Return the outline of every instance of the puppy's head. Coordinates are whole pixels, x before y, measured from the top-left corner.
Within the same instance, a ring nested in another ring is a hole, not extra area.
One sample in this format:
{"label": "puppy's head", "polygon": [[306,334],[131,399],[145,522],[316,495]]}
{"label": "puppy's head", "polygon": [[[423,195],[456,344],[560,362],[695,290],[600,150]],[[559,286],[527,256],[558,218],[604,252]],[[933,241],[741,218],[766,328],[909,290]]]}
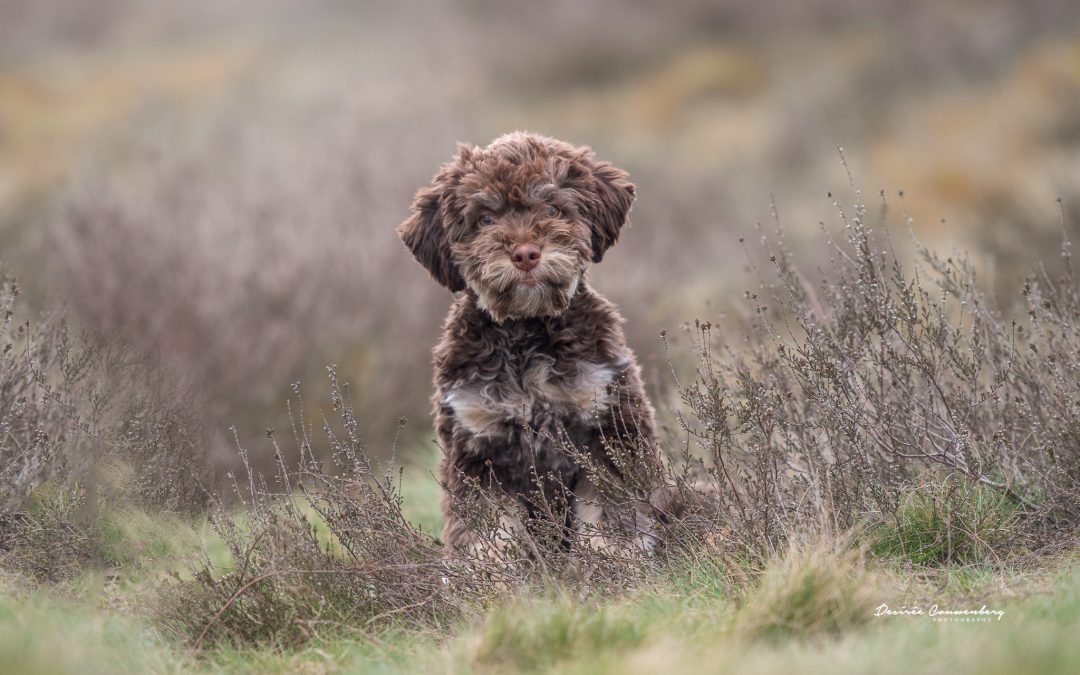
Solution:
{"label": "puppy's head", "polygon": [[411,216],[396,230],[406,245],[438,282],[454,291],[471,289],[480,304],[496,321],[561,314],[568,306],[589,263],[600,261],[605,251],[616,241],[636,195],[626,173],[606,162],[595,161],[592,150],[534,134],[516,132],[498,138],[485,148],[459,144],[457,158],[441,167],[430,185],[419,190],[412,205]]}

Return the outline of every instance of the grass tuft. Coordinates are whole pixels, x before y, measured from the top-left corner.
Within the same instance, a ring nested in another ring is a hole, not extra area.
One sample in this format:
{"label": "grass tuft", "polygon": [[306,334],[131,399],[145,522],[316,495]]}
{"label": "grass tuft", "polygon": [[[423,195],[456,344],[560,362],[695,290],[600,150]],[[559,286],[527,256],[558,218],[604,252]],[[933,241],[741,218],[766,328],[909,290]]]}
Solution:
{"label": "grass tuft", "polygon": [[1020,529],[1016,505],[1007,496],[980,485],[975,485],[947,476],[941,483],[929,482],[908,491],[902,498],[894,516],[876,528],[871,550],[875,556],[902,559],[916,565],[984,564],[1000,561],[1006,548],[1015,545]]}
{"label": "grass tuft", "polygon": [[866,566],[863,553],[843,540],[833,542],[826,540],[811,543],[795,542],[788,551],[770,562],[757,582],[746,595],[735,617],[736,630],[755,638],[778,640],[840,634],[863,625],[870,619],[875,601],[873,576]]}
{"label": "grass tuft", "polygon": [[588,658],[593,659],[641,644],[645,637],[643,623],[609,608],[580,602],[562,594],[547,600],[531,600],[496,609],[483,624],[476,637],[465,644],[471,656],[471,663],[479,669],[493,672],[557,670],[556,666]]}

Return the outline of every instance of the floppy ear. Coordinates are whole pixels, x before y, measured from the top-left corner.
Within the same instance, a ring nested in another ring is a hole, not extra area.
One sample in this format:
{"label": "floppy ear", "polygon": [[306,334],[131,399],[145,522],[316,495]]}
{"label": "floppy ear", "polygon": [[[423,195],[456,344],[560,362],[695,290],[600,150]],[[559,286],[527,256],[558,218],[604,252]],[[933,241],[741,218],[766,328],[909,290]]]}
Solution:
{"label": "floppy ear", "polygon": [[582,211],[587,219],[592,230],[593,263],[600,262],[606,250],[617,241],[621,229],[627,222],[627,217],[636,195],[636,188],[628,179],[628,173],[607,162],[596,162],[589,157],[583,163],[587,174],[583,177],[584,189],[580,191],[585,195]]}
{"label": "floppy ear", "polygon": [[442,213],[442,203],[445,196],[448,167],[444,167],[434,178],[431,185],[418,190],[411,207],[411,214],[396,230],[399,236],[415,257],[429,272],[437,282],[455,292],[465,289],[465,283],[453,261],[447,230]]}

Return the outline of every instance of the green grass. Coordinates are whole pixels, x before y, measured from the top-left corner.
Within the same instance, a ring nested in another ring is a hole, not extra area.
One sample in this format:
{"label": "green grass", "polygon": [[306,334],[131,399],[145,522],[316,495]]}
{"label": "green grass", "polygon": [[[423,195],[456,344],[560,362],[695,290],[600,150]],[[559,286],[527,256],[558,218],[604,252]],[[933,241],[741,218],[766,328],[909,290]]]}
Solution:
{"label": "green grass", "polygon": [[[705,594],[725,587],[719,578],[702,579],[692,587],[678,588],[686,579],[612,601],[582,601],[558,594],[516,598],[488,615],[462,625],[455,635],[383,634],[364,639],[326,639],[297,652],[220,649],[198,657],[158,633],[144,616],[111,610],[99,604],[85,588],[63,601],[54,593],[10,594],[0,599],[0,673],[321,672],[410,673],[414,672],[543,673],[749,672],[756,673],[893,673],[966,671],[992,673],[1070,673],[1080,658],[1080,644],[1073,638],[1080,627],[1080,571],[1074,558],[1063,563],[1044,591],[1023,597],[988,599],[986,604],[1007,611],[999,622],[943,624],[918,616],[869,618],[827,634],[810,634],[784,640],[732,630],[728,622],[742,614],[719,593],[703,599],[685,594],[689,589]],[[744,601],[758,602],[757,592],[750,592]],[[937,602],[948,604],[947,592]]]}
{"label": "green grass", "polygon": [[955,478],[948,478],[939,483],[928,483],[907,493],[893,516],[874,529],[872,551],[876,556],[902,558],[916,565],[973,564],[994,562],[998,551],[1006,550],[1011,536],[1015,533],[1016,506],[1001,493],[984,486],[967,484]]}
{"label": "green grass", "polygon": [[26,595],[5,594],[0,598],[0,672],[25,674],[50,673],[122,673],[177,672],[188,669],[189,657],[173,648],[141,618],[100,606],[88,598],[62,600],[49,593],[42,592]]}
{"label": "green grass", "polygon": [[[885,558],[869,557],[846,541],[798,539],[788,552],[762,563],[759,570],[732,569],[730,562],[704,554],[676,565],[652,584],[618,595],[580,599],[565,592],[519,590],[486,614],[467,617],[452,630],[434,633],[401,630],[349,636],[327,632],[298,651],[221,647],[195,653],[154,622],[155,588],[168,572],[186,572],[205,555],[227,568],[228,554],[207,523],[125,507],[102,512],[100,556],[76,576],[47,587],[15,574],[0,575],[0,673],[292,673],[296,672],[615,673],[688,672],[811,673],[1010,672],[1072,673],[1080,657],[1080,575],[1080,548],[1035,566],[982,561],[948,565],[931,556],[932,566],[911,566],[920,559],[886,550]],[[928,607],[934,603],[944,607],[1004,609],[1002,620],[976,623],[937,623],[925,616],[873,616],[878,605]],[[437,530],[439,489],[421,467],[406,471],[404,490],[410,520]],[[925,520],[926,502],[916,496],[900,510],[906,526]],[[903,551],[930,550],[909,544],[924,540],[905,533]]]}
{"label": "green grass", "polygon": [[479,670],[533,672],[550,672],[586,660],[606,660],[622,650],[634,648],[642,644],[651,625],[632,612],[621,611],[620,607],[578,602],[566,596],[547,598],[529,598],[497,609],[454,647],[462,660],[473,665]]}

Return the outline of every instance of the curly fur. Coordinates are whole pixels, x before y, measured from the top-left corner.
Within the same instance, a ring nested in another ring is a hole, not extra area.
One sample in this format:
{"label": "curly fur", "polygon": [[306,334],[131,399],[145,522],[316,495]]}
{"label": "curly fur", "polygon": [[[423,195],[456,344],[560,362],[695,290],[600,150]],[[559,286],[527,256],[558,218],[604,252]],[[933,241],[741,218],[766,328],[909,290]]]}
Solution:
{"label": "curly fur", "polygon": [[[653,410],[646,397],[635,356],[625,342],[617,309],[588,286],[587,271],[617,239],[636,195],[625,171],[595,159],[591,149],[520,131],[503,136],[484,149],[460,144],[456,158],[439,169],[430,185],[418,191],[409,217],[397,230],[403,241],[436,281],[458,294],[434,352],[435,426],[445,454],[440,473],[446,488],[444,541],[451,553],[475,546],[482,539],[460,515],[459,505],[483,490],[517,506],[522,521],[500,525],[510,531],[539,516],[539,502],[558,497],[568,503],[568,526],[599,525],[616,516],[605,508],[591,479],[560,444],[568,442],[618,477],[620,468],[609,454],[613,441],[641,462],[655,462]],[[519,244],[538,245],[541,255],[536,268],[524,271],[512,264],[511,250]],[[648,525],[642,525],[641,545],[649,546]]]}

